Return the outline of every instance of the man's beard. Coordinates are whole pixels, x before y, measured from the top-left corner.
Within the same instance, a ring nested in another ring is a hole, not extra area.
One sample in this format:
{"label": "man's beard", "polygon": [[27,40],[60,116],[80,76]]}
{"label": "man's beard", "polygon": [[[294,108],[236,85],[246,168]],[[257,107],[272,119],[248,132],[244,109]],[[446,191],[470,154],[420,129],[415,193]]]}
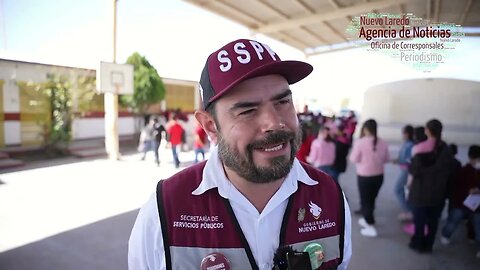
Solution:
{"label": "man's beard", "polygon": [[[301,143],[301,129],[297,133],[282,130],[273,132],[269,134],[262,140],[258,140],[248,144],[245,151],[247,156],[243,155],[237,149],[233,148],[224,140],[223,136],[219,132],[218,151],[219,157],[225,166],[232,170],[240,176],[250,182],[257,183],[268,183],[286,177],[292,168],[296,153]],[[269,146],[283,143],[289,141],[291,150],[289,159],[284,156],[275,157],[270,159],[270,166],[257,166],[253,160],[253,152],[255,148]]]}

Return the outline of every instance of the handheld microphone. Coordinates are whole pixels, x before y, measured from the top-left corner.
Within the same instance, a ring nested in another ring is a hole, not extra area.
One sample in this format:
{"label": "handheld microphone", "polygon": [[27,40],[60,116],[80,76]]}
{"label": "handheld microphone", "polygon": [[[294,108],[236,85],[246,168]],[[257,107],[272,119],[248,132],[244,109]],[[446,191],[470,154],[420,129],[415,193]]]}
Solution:
{"label": "handheld microphone", "polygon": [[274,266],[272,270],[288,270],[287,253],[292,252],[293,252],[293,248],[290,246],[282,246],[284,247],[279,247],[274,254],[273,263]]}

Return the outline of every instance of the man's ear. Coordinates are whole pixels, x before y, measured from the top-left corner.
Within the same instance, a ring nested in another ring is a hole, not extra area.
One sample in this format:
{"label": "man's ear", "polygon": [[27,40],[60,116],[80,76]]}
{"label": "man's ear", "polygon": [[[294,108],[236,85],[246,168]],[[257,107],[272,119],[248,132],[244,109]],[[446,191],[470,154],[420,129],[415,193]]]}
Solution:
{"label": "man's ear", "polygon": [[218,131],[216,125],[216,124],[213,118],[208,112],[204,111],[196,111],[194,115],[196,119],[200,124],[210,138],[213,143],[217,145],[218,137]]}

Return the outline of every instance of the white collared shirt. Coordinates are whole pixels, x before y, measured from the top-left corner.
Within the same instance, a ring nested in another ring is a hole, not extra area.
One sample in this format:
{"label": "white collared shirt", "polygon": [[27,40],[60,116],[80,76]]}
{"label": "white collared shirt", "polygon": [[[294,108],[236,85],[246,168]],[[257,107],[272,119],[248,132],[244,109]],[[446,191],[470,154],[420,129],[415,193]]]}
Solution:
{"label": "white collared shirt", "polygon": [[[279,245],[279,237],[284,213],[290,196],[298,189],[298,180],[307,185],[315,185],[319,183],[310,178],[297,159],[295,159],[292,169],[277,192],[271,198],[262,212],[258,213],[257,209],[233,186],[224,173],[223,167],[217,155],[217,149],[215,148],[205,166],[200,184],[191,194],[199,195],[212,188],[218,188],[219,194],[224,198],[228,199],[260,270],[272,270],[273,256]],[[155,192],[140,210],[138,215],[129,240],[128,263],[130,270],[140,270],[149,269],[162,270],[166,269],[165,263],[163,241]],[[344,196],[345,213],[344,258],[338,269],[343,270],[347,268],[352,253],[351,244],[351,218],[349,206]]]}

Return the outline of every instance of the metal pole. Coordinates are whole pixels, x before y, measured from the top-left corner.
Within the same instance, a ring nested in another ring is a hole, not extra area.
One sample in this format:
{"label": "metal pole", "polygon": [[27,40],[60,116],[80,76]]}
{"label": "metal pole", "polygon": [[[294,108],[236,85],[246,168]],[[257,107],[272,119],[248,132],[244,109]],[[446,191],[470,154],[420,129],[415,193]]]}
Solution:
{"label": "metal pole", "polygon": [[116,63],[116,33],[117,15],[117,0],[113,0],[113,37],[113,63]]}
{"label": "metal pole", "polygon": [[[105,118],[105,144],[107,153],[110,160],[119,160],[120,158],[119,146],[118,123],[118,96],[116,93],[104,92]],[[116,63],[116,26],[117,0],[113,0],[113,63]]]}

